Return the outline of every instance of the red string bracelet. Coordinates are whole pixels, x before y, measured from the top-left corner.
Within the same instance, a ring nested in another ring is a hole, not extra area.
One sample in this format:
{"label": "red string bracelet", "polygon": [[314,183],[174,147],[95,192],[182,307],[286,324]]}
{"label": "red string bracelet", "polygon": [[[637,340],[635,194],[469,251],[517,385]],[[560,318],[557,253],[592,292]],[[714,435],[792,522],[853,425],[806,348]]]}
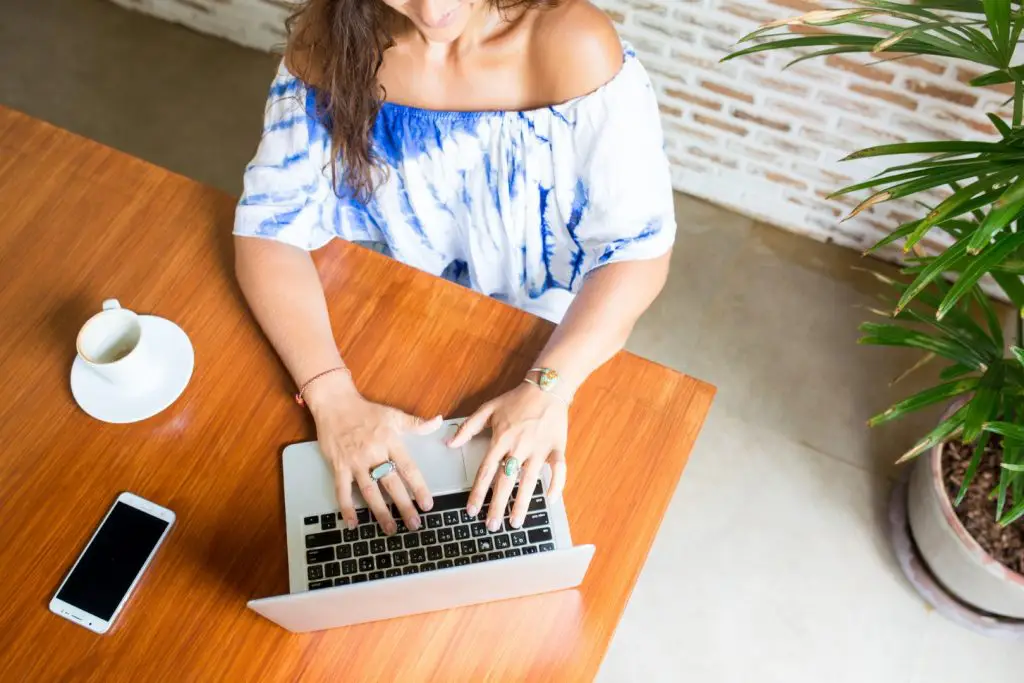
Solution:
{"label": "red string bracelet", "polygon": [[316,381],[326,376],[335,372],[342,371],[351,374],[350,370],[344,366],[339,366],[322,372],[313,376],[302,385],[294,396],[296,403],[301,406],[305,406],[306,404],[303,395],[309,386]]}

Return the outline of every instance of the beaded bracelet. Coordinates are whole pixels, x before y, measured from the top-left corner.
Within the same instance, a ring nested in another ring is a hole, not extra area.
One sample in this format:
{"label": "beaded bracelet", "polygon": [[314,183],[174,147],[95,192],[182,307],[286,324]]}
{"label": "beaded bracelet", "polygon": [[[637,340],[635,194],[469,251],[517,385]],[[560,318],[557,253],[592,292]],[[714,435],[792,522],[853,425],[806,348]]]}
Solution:
{"label": "beaded bracelet", "polygon": [[346,366],[340,366],[338,367],[332,368],[315,375],[304,383],[301,386],[294,396],[296,403],[301,406],[305,406],[306,404],[303,395],[310,385],[316,381],[326,376],[335,372],[342,371],[351,375],[351,371]]}

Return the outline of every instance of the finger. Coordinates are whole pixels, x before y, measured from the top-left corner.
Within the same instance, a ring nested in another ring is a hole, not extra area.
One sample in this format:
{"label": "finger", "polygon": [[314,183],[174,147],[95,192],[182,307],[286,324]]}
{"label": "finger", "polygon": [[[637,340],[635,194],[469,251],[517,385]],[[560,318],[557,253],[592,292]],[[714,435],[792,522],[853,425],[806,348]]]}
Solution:
{"label": "finger", "polygon": [[[518,471],[514,476],[507,475],[504,469],[504,459],[499,462],[493,486],[493,492],[487,517],[487,526],[490,531],[498,531],[501,527],[504,517],[505,510],[513,488],[517,480]],[[523,457],[524,451],[518,449],[506,456],[518,458]]]}
{"label": "finger", "polygon": [[456,433],[449,441],[448,445],[452,448],[458,448],[462,446],[479,433],[486,427],[494,411],[493,405],[489,402],[483,405],[475,412],[461,425]]}
{"label": "finger", "polygon": [[377,482],[373,481],[368,472],[357,471],[355,475],[359,490],[371,511],[374,517],[388,535],[394,534],[397,528],[388,506],[385,502]]}
{"label": "finger", "polygon": [[420,518],[409,496],[402,478],[395,473],[393,473],[380,480],[380,482],[390,495],[407,527],[411,530],[415,531],[419,530],[421,523]]}
{"label": "finger", "polygon": [[545,462],[542,458],[537,457],[529,459],[524,467],[520,479],[519,491],[510,515],[510,525],[514,528],[520,528],[526,516],[536,483]]}
{"label": "finger", "polygon": [[358,522],[355,508],[353,500],[353,494],[352,490],[353,480],[351,472],[346,469],[341,469],[335,473],[335,487],[341,513],[346,525],[350,529],[354,529],[358,526]]}
{"label": "finger", "polygon": [[[433,499],[425,480],[415,462],[408,454],[401,442],[396,440],[391,449],[391,457],[398,468],[398,472],[415,499],[420,509],[428,512],[433,506]],[[410,520],[406,519],[407,526]]]}
{"label": "finger", "polygon": [[549,457],[549,461],[551,465],[552,473],[551,481],[547,492],[549,500],[557,500],[561,497],[567,478],[567,466],[564,451],[557,450],[552,452]]}
{"label": "finger", "polygon": [[439,415],[427,420],[395,410],[398,431],[421,435],[427,435],[436,431],[443,425],[443,417]]}
{"label": "finger", "polygon": [[494,479],[499,463],[509,450],[508,438],[504,435],[493,437],[488,451],[480,464],[467,505],[467,513],[474,518],[482,507],[485,496]]}

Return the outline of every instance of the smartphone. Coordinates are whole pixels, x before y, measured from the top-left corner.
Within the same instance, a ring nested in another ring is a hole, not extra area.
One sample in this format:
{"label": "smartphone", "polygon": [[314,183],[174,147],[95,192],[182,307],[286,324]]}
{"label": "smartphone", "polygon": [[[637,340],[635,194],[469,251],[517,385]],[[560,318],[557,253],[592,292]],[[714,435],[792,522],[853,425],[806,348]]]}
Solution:
{"label": "smartphone", "polygon": [[114,622],[175,521],[175,514],[167,509],[133,494],[125,492],[119,495],[58,589],[49,606],[52,612],[100,634],[106,633]]}

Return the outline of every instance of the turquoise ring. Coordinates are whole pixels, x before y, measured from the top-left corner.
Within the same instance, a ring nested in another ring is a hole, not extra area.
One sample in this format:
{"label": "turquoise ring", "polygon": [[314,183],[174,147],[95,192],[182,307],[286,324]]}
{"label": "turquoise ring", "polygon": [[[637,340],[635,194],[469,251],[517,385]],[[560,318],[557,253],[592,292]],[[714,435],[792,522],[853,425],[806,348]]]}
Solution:
{"label": "turquoise ring", "polygon": [[505,458],[503,465],[503,471],[505,476],[511,478],[517,477],[521,468],[519,461],[515,457],[509,456]]}
{"label": "turquoise ring", "polygon": [[388,460],[372,468],[369,473],[372,480],[375,482],[393,473],[397,468],[396,464],[391,460]]}

